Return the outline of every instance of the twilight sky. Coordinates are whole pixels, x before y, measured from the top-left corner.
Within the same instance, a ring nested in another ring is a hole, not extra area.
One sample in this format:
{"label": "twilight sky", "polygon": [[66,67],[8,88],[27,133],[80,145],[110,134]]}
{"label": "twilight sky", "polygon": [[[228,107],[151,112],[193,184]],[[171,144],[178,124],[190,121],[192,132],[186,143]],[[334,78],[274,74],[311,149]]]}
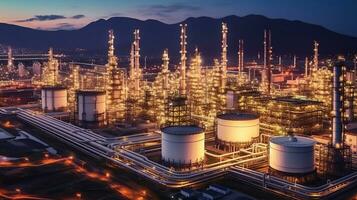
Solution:
{"label": "twilight sky", "polygon": [[141,19],[156,19],[168,23],[175,23],[190,17],[204,16],[219,17],[230,15],[244,16],[250,14],[257,14],[264,15],[271,18],[283,18],[293,20],[299,20],[315,24],[319,24],[337,32],[357,37],[357,0],[0,0],[0,22],[15,24],[40,29],[54,30],[61,29],[73,29],[81,27],[92,21],[102,18],[108,18],[116,16],[123,16]]}

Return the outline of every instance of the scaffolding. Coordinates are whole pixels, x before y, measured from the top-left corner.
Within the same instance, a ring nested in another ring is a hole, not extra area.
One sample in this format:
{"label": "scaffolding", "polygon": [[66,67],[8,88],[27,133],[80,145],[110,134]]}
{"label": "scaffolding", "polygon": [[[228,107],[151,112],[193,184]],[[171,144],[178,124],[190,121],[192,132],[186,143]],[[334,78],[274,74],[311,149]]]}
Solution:
{"label": "scaffolding", "polygon": [[173,91],[177,91],[178,89],[178,84],[175,84],[175,80],[176,80],[172,73],[169,70],[169,58],[168,51],[166,48],[163,53],[162,60],[163,61],[162,68],[161,72],[159,72],[152,84],[152,96],[151,101],[152,99],[152,104],[151,108],[153,117],[155,118],[159,126],[160,126],[166,122],[165,115],[166,117],[165,111],[166,105],[165,105],[168,101],[168,96],[171,96]]}
{"label": "scaffolding", "polygon": [[192,114],[197,115],[204,115],[204,108],[205,104],[204,99],[205,96],[203,87],[201,68],[201,57],[199,52],[197,48],[196,47],[195,54],[187,74],[187,92],[188,90],[187,97],[188,101],[191,108]]}
{"label": "scaffolding", "polygon": [[49,62],[45,63],[42,73],[42,83],[47,86],[56,86],[58,83],[58,72],[59,64],[58,60],[54,58],[53,51],[53,50],[51,47],[48,52],[48,61]]}
{"label": "scaffolding", "polygon": [[332,117],[332,139],[327,146],[321,146],[318,150],[318,164],[320,173],[329,177],[339,177],[344,175],[350,171],[352,162],[351,147],[345,144],[344,137],[345,128],[344,125],[347,121],[347,115],[346,102],[349,102],[348,95],[350,88],[345,86],[351,85],[346,78],[346,68],[344,64],[344,58],[338,57],[338,62],[334,63],[333,70],[333,77],[332,88],[331,92],[333,95],[332,101],[333,103],[331,107],[332,111],[331,115]]}
{"label": "scaffolding", "polygon": [[68,93],[68,103],[70,114],[70,120],[73,121],[75,120],[76,106],[77,101],[76,96],[76,91],[80,89],[79,75],[79,71],[80,67],[77,65],[71,64],[70,66],[71,74],[70,72],[69,82],[70,88],[69,86]]}
{"label": "scaffolding", "polygon": [[241,110],[255,113],[260,115],[262,133],[278,135],[285,135],[288,131],[298,135],[308,135],[322,131],[322,117],[324,110],[321,102],[311,100],[301,99],[289,96],[285,97],[279,97],[273,98],[269,96],[258,96],[258,93],[251,92],[245,95],[248,95],[240,98],[240,106]]}
{"label": "scaffolding", "polygon": [[192,125],[191,118],[190,108],[187,101],[187,97],[183,96],[173,96],[168,98],[168,101],[166,105],[166,121],[165,126],[175,126],[188,125]]}
{"label": "scaffolding", "polygon": [[316,161],[315,161],[317,168],[317,172],[322,176],[328,178],[337,178],[342,176],[346,174],[351,170],[352,164],[352,154],[350,146],[346,145],[344,145],[340,148],[336,148],[329,144],[330,145],[317,145],[317,147],[315,147],[316,151]]}
{"label": "scaffolding", "polygon": [[107,116],[108,124],[110,125],[121,119],[123,119],[125,110],[124,103],[125,92],[124,88],[125,72],[118,68],[117,58],[114,54],[114,34],[113,30],[109,30],[109,38],[108,45],[109,43],[108,56],[108,62],[106,66],[106,75],[105,73],[106,79],[105,87],[106,93],[106,100]]}

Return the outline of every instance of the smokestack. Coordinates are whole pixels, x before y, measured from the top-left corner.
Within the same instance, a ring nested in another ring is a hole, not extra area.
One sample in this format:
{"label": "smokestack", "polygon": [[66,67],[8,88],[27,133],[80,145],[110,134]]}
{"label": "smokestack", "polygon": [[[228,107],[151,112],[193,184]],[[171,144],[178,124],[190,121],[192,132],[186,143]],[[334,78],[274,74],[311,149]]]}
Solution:
{"label": "smokestack", "polygon": [[343,66],[344,66],[342,57],[341,59],[340,57],[337,62],[337,63],[334,64],[333,69],[333,107],[332,128],[332,143],[333,147],[338,148],[342,146],[343,142],[343,125],[342,116],[343,98],[342,91],[344,88],[343,84],[344,84],[342,80],[343,80]]}

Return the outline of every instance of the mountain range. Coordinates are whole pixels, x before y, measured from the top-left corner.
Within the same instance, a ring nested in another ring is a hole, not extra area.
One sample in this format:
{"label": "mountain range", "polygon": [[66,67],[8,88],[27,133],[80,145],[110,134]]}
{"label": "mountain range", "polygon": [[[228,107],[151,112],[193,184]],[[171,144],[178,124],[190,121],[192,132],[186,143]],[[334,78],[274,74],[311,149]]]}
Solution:
{"label": "mountain range", "polygon": [[320,43],[320,55],[327,55],[343,53],[354,53],[357,49],[357,38],[337,33],[321,26],[297,21],[293,21],[282,19],[272,19],[258,15],[249,15],[244,17],[232,16],[217,19],[208,17],[189,18],[179,23],[173,24],[168,24],[155,20],[141,20],[124,17],[114,17],[107,20],[101,19],[93,22],[77,30],[66,30],[50,31],[33,29],[10,24],[0,23],[0,44],[13,46],[19,48],[26,48],[36,50],[45,50],[52,46],[57,51],[75,51],[77,49],[84,49],[90,52],[97,52],[106,55],[108,32],[109,29],[113,29],[115,33],[116,54],[121,55],[129,55],[134,29],[139,28],[141,39],[140,44],[142,56],[156,57],[160,57],[165,48],[169,49],[170,57],[177,58],[179,54],[179,47],[180,23],[186,23],[188,27],[187,32],[188,51],[191,55],[195,48],[199,48],[204,58],[220,57],[221,39],[221,23],[226,22],[228,26],[228,52],[230,57],[236,57],[237,53],[239,39],[243,39],[244,43],[245,55],[252,56],[256,56],[263,48],[263,33],[264,29],[271,29],[273,52],[276,55],[290,55],[295,54],[299,56],[312,56],[313,43],[314,39]]}

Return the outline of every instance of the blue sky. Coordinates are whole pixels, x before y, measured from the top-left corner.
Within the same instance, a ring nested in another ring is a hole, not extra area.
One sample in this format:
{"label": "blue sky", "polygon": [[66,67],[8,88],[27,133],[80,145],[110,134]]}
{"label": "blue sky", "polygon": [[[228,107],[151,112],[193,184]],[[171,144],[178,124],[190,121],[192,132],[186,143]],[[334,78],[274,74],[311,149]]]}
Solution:
{"label": "blue sky", "polygon": [[156,19],[168,23],[175,23],[190,17],[204,16],[219,17],[230,15],[244,16],[250,14],[258,14],[273,18],[282,18],[294,20],[298,20],[321,25],[338,32],[350,35],[357,36],[357,0],[0,0],[0,22],[9,23],[41,29],[71,29],[78,28],[87,24],[92,21],[102,18],[109,18],[115,16],[121,16],[132,17],[140,19]]}

